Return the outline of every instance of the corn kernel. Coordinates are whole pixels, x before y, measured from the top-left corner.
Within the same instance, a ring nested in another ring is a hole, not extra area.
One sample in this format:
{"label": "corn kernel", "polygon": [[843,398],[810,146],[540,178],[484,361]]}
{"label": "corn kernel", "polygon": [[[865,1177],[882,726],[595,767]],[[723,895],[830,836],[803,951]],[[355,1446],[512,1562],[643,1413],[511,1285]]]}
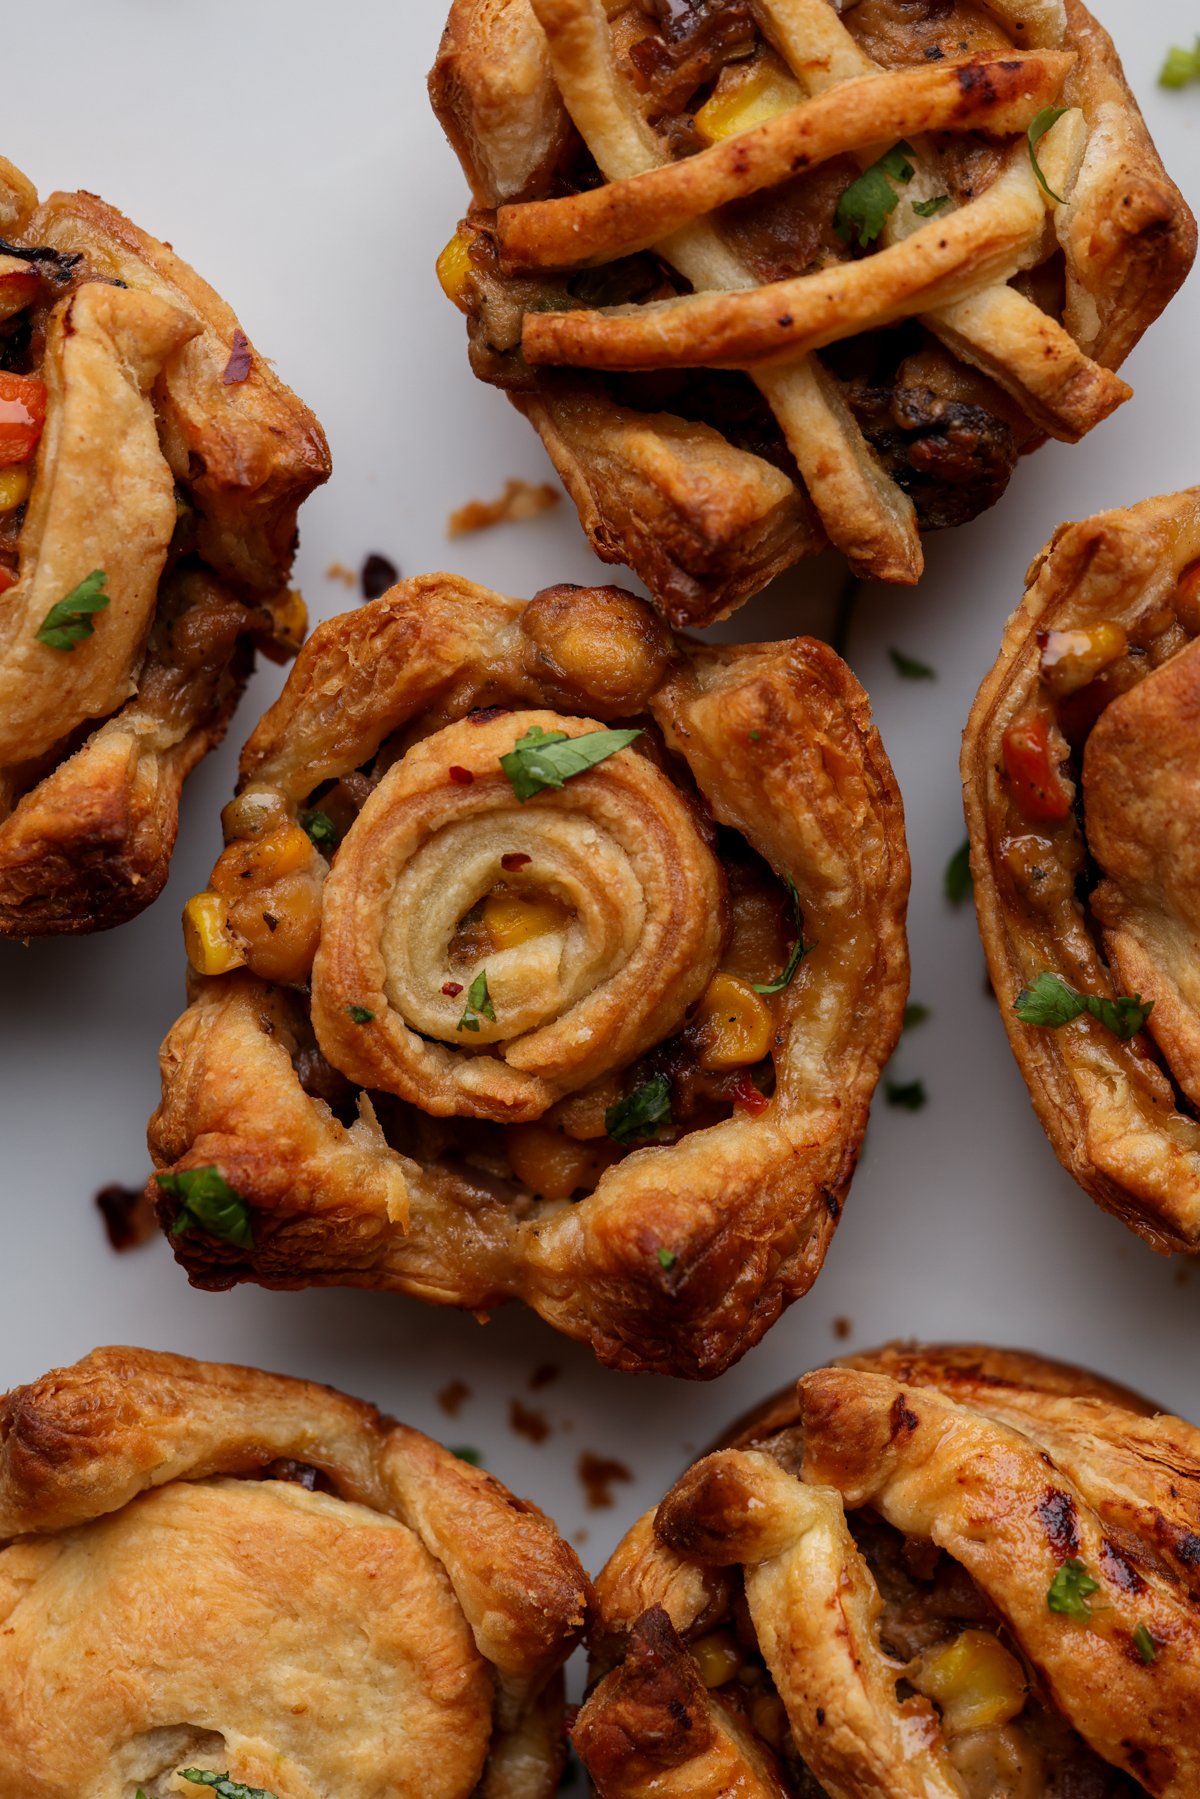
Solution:
{"label": "corn kernel", "polygon": [[542,1122],[508,1127],[505,1132],[505,1148],[513,1174],[530,1192],[546,1200],[565,1200],[581,1189],[592,1189],[604,1171],[621,1152],[607,1139],[580,1141]]}
{"label": "corn kernel", "polygon": [[570,916],[566,907],[552,898],[536,899],[512,892],[494,891],[487,896],[482,905],[481,916],[483,927],[491,941],[494,953],[517,947],[532,939],[563,928]]}
{"label": "corn kernel", "polygon": [[472,274],[472,267],[467,240],[460,234],[455,235],[447,244],[438,257],[436,264],[436,274],[444,293],[462,312],[468,310],[466,301],[468,285]]}
{"label": "corn kernel", "polygon": [[765,1741],[772,1750],[779,1752],[783,1747],[789,1728],[789,1722],[784,1705],[778,1694],[772,1691],[759,1694],[753,1701],[751,1707],[751,1721],[756,1734]]}
{"label": "corn kernel", "polygon": [[1057,697],[1066,697],[1087,685],[1100,673],[1123,655],[1127,646],[1127,635],[1123,627],[1114,623],[1103,623],[1084,629],[1049,632],[1042,647],[1041,676]]}
{"label": "corn kernel", "polygon": [[184,908],[183,925],[186,951],[190,965],[201,975],[212,976],[223,974],[244,964],[245,956],[241,947],[228,931],[226,904],[215,892],[203,892],[190,899]]}
{"label": "corn kernel", "polygon": [[317,853],[303,829],[298,825],[289,822],[252,841],[233,842],[222,854],[214,868],[212,879],[214,888],[228,898],[242,897],[249,885],[263,887],[309,866]]}
{"label": "corn kernel", "polygon": [[27,464],[21,464],[0,470],[0,514],[12,511],[24,503],[29,492],[29,476]]}
{"label": "corn kernel", "polygon": [[738,80],[719,85],[710,98],[696,113],[694,121],[698,133],[706,143],[713,144],[743,132],[797,106],[804,97],[798,84],[772,62],[761,59]]}
{"label": "corn kernel", "polygon": [[690,1645],[690,1652],[706,1688],[713,1689],[723,1686],[735,1677],[742,1664],[743,1655],[735,1639],[726,1632],[713,1632]]}
{"label": "corn kernel", "polygon": [[1024,1710],[1027,1688],[1024,1672],[1016,1659],[990,1632],[966,1630],[950,1643],[925,1654],[917,1671],[910,1676],[914,1688],[938,1704],[946,1733],[952,1736],[1006,1724]]}
{"label": "corn kernel", "polygon": [[700,1002],[695,1018],[703,1033],[700,1061],[702,1067],[712,1070],[724,1070],[756,1064],[769,1053],[773,1030],[771,1010],[749,983],[731,974],[720,972],[714,976]]}

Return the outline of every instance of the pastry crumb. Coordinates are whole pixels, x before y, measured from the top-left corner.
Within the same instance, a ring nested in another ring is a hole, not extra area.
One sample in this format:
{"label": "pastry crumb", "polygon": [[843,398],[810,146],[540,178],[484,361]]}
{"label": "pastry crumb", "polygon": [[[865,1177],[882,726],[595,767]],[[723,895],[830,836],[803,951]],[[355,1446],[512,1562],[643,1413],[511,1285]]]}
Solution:
{"label": "pastry crumb", "polygon": [[464,1402],[472,1396],[472,1389],[461,1379],[454,1379],[436,1395],[438,1405],[449,1417],[458,1417]]}
{"label": "pastry crumb", "polygon": [[354,571],[340,562],[334,561],[327,568],[325,572],[326,579],[340,581],[348,587],[354,587],[357,583],[357,577]]}
{"label": "pastry crumb", "polygon": [[560,1378],[562,1370],[558,1364],[548,1362],[539,1365],[531,1374],[529,1380],[529,1386],[531,1391],[538,1391],[551,1384]]}
{"label": "pastry crumb", "polygon": [[370,601],[379,598],[400,580],[400,570],[393,560],[379,552],[369,552],[363,560],[359,578],[362,593],[365,600]]}
{"label": "pastry crumb", "polygon": [[589,1510],[607,1509],[613,1507],[616,1501],[611,1487],[618,1482],[632,1482],[633,1474],[623,1462],[586,1451],[580,1455],[577,1467],[578,1476],[585,1490],[586,1505]]}
{"label": "pastry crumb", "polygon": [[832,1327],[835,1338],[842,1341],[846,1340],[851,1336],[853,1329],[853,1324],[851,1320],[843,1316],[838,1316],[833,1321]]}
{"label": "pastry crumb", "polygon": [[558,489],[548,483],[535,484],[520,478],[506,480],[504,492],[498,499],[488,502],[477,500],[470,501],[450,514],[447,525],[448,536],[452,539],[486,529],[501,523],[526,521],[551,509],[559,503],[561,495]]}
{"label": "pastry crumb", "polygon": [[144,1190],[113,1183],[102,1188],[95,1194],[95,1203],[101,1214],[110,1244],[114,1251],[123,1252],[143,1244],[155,1234],[155,1221],[153,1205]]}
{"label": "pastry crumb", "polygon": [[552,1432],[552,1428],[542,1412],[525,1407],[520,1400],[514,1398],[510,1403],[509,1418],[510,1428],[517,1434],[525,1437],[534,1444],[542,1444]]}

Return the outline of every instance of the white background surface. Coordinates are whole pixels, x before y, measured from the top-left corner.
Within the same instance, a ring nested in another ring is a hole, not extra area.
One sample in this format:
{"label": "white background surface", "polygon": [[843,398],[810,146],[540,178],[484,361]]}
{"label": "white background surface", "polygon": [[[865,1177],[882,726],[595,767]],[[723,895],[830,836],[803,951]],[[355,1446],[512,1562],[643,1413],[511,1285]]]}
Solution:
{"label": "white background surface", "polygon": [[[1092,1364],[1197,1417],[1197,1282],[1100,1214],[1060,1169],[1034,1118],[989,996],[973,913],[944,903],[942,870],[964,836],[956,765],[961,728],[1032,557],[1060,521],[1199,481],[1200,313],[1193,283],[1126,367],[1137,397],[1080,447],[1048,446],[1020,468],[1002,505],[970,527],[927,541],[928,572],[918,592],[869,590],[849,644],[904,790],[913,863],[913,998],[933,1007],[933,1019],[904,1040],[892,1074],[926,1081],[930,1104],[916,1116],[878,1104],[844,1219],[817,1286],[734,1371],[709,1386],[614,1375],[515,1306],[486,1325],[396,1296],[348,1292],[195,1294],[162,1242],[120,1258],[110,1252],[92,1201],[98,1186],[145,1177],[144,1122],[157,1097],[156,1045],[184,1000],[179,909],[207,881],[241,742],[281,681],[270,666],[256,677],[224,747],[189,782],[171,882],[144,917],[108,936],[0,946],[4,1230],[0,1255],[0,1387],[29,1379],[101,1342],[124,1342],[252,1363],[337,1384],[452,1442],[476,1444],[495,1473],[551,1510],[594,1572],[626,1525],[660,1495],[688,1455],[751,1403],[838,1350],[833,1320],[851,1320],[851,1347],[903,1333],[1023,1344]],[[558,580],[625,579],[593,562],[571,508],[448,545],[443,521],[464,500],[498,494],[507,475],[545,479],[549,468],[532,430],[467,370],[464,324],[436,287],[432,262],[463,209],[465,185],[426,103],[424,80],[443,23],[443,0],[66,0],[6,10],[2,150],[41,187],[90,187],[176,246],[235,306],[252,336],[326,424],[336,473],[303,512],[300,575],[314,620],[356,600],[324,571],[379,549],[409,574],[448,567],[517,595]],[[1192,42],[1200,17],[1192,0],[1091,0],[1116,38],[1171,173],[1200,205],[1200,88],[1170,95],[1154,84],[1167,44]],[[838,567],[829,559],[793,570],[725,629],[746,638],[827,629]],[[635,1475],[613,1510],[587,1512],[575,1465],[583,1448],[621,1458]],[[553,1433],[536,1447],[509,1428],[514,1396],[543,1409]],[[889,644],[936,666],[937,683],[901,682],[887,658]],[[434,1394],[456,1377],[473,1390],[454,1423],[439,1411]],[[526,1390],[531,1370],[552,1361],[562,1378],[536,1396]]]}

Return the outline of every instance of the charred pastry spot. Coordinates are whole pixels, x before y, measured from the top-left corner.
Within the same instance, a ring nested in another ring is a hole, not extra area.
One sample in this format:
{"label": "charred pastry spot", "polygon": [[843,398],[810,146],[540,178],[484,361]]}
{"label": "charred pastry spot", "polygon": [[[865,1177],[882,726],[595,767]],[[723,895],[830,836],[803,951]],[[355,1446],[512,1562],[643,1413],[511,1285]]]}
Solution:
{"label": "charred pastry spot", "polygon": [[1077,1553],[1079,1546],[1078,1521],[1074,1501],[1069,1495],[1055,1488],[1049,1488],[1037,1504],[1037,1515],[1056,1554],[1063,1560]]}
{"label": "charred pastry spot", "polygon": [[1101,1560],[1105,1571],[1113,1583],[1126,1593],[1139,1594],[1145,1590],[1146,1582],[1126,1558],[1108,1539],[1103,1539],[1101,1547]]}
{"label": "charred pastry spot", "polygon": [[467,713],[468,722],[477,726],[485,725],[492,720],[510,714],[511,708],[498,705],[493,705],[488,707],[474,708]]}
{"label": "charred pastry spot", "polygon": [[889,1415],[891,1439],[895,1440],[902,1431],[911,1434],[919,1427],[919,1417],[909,1408],[905,1395],[900,1393],[892,1404]]}
{"label": "charred pastry spot", "polygon": [[821,1195],[831,1218],[836,1222],[840,1219],[842,1205],[836,1194],[828,1187],[822,1189]]}

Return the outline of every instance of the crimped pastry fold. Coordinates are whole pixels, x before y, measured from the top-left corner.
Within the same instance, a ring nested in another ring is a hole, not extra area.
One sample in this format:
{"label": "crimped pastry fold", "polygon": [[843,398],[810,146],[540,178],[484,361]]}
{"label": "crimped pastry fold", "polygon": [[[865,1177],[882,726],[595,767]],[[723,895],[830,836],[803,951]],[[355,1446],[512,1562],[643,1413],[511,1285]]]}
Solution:
{"label": "crimped pastry fold", "polygon": [[[479,1310],[516,1296],[616,1365],[709,1376],[735,1360],[815,1278],[844,1201],[876,1079],[897,1038],[908,978],[903,922],[909,875],[899,798],[862,693],[839,658],[818,642],[703,648],[673,638],[645,604],[615,589],[550,588],[525,605],[448,576],[426,576],[319,630],[248,746],[211,888],[187,908],[194,1001],[163,1046],[163,1102],[151,1125],[161,1216],[187,1269],[200,1283],[337,1281],[395,1288]],[[185,1186],[209,1167],[241,1198],[247,1228],[223,1239],[187,1214]],[[525,786],[544,744],[567,761]]]}
{"label": "crimped pastry fold", "polygon": [[105,1349],[0,1399],[0,1785],[35,1799],[121,1799],[138,1788],[155,1797],[198,1792],[183,1770],[222,1775],[285,1799],[365,1799],[385,1790],[445,1799],[548,1799],[563,1764],[562,1666],[583,1624],[590,1589],[576,1558],[541,1512],[427,1438],[330,1389],[259,1372],[134,1349]]}

